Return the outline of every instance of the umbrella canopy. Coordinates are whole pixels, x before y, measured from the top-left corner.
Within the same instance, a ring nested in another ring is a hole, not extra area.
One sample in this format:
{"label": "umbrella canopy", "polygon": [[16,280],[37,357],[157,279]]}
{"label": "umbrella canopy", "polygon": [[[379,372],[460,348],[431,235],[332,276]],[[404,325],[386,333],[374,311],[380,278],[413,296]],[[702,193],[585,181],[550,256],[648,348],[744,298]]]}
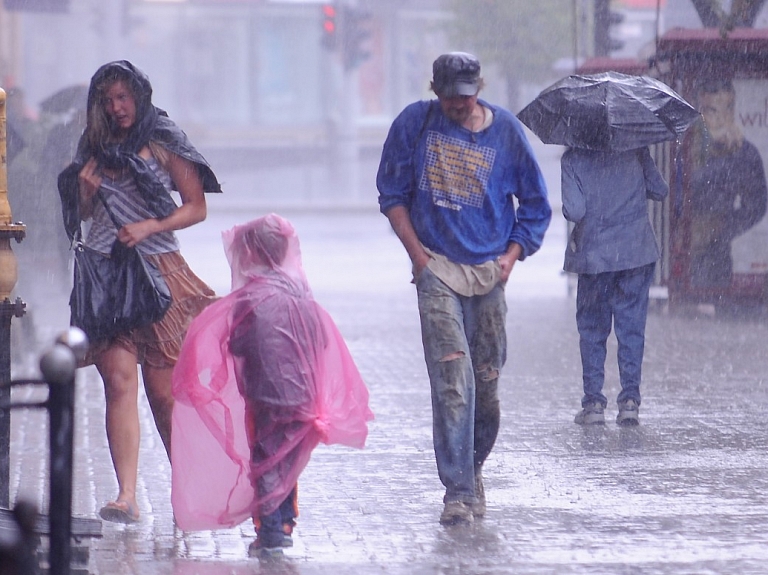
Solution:
{"label": "umbrella canopy", "polygon": [[625,151],[675,139],[686,131],[699,117],[698,111],[664,83],[646,76],[635,76],[612,72],[568,76],[544,90],[518,114],[518,118],[545,143],[602,151]]}
{"label": "umbrella canopy", "polygon": [[45,99],[40,104],[41,111],[53,114],[59,114],[67,112],[71,110],[85,110],[87,101],[88,90],[88,86],[82,85],[72,85],[59,90]]}

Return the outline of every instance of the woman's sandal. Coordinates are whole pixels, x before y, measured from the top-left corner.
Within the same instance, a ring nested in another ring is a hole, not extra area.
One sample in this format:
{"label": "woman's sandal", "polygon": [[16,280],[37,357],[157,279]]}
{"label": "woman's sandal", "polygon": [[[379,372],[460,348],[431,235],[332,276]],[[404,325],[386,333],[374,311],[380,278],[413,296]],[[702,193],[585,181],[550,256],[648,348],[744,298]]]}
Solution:
{"label": "woman's sandal", "polygon": [[137,522],[139,519],[139,512],[130,504],[124,501],[118,501],[120,500],[108,503],[99,511],[99,515],[103,520],[117,523],[130,524]]}

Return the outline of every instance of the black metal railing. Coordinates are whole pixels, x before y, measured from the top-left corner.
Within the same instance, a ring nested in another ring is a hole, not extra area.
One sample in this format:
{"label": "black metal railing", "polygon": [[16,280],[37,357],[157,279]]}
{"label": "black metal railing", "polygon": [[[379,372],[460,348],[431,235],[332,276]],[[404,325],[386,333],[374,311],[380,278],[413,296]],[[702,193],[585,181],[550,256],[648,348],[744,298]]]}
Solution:
{"label": "black metal railing", "polygon": [[[42,379],[30,379],[14,380],[0,385],[9,390],[0,401],[0,411],[8,411],[19,408],[47,410],[49,415],[50,460],[49,471],[49,544],[48,563],[50,575],[69,575],[71,560],[74,415],[75,375],[78,359],[83,356],[87,348],[87,339],[84,333],[76,328],[71,328],[58,338],[55,343],[40,359],[40,368]],[[37,575],[39,566],[35,559],[36,537],[35,524],[37,511],[26,502],[17,502],[13,509],[11,525],[0,534],[0,575],[6,575],[4,564],[8,569],[8,575]],[[14,402],[10,395],[10,389],[16,387],[45,385],[48,389],[48,398],[42,401]],[[35,517],[35,521],[30,521],[30,515]]]}

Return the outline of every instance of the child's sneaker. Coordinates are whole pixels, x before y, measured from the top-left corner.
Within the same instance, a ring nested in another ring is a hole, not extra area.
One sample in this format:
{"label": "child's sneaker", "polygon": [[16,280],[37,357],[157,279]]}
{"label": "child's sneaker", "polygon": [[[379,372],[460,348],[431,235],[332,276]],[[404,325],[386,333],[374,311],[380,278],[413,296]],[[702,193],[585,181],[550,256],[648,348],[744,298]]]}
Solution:
{"label": "child's sneaker", "polygon": [[585,405],[582,409],[575,417],[574,422],[580,425],[588,425],[603,424],[605,423],[604,412],[604,407],[599,401]]}
{"label": "child's sneaker", "polygon": [[262,517],[256,530],[257,538],[249,545],[249,557],[261,555],[263,551],[280,550],[284,548],[293,546],[293,542],[291,534],[293,526],[293,522],[274,525],[271,528],[267,526],[272,522],[264,521]]}
{"label": "child's sneaker", "polygon": [[270,534],[257,535],[257,537],[249,546],[248,552],[250,557],[256,557],[260,555],[264,552],[280,551],[284,548],[293,546],[293,541],[291,535],[276,533],[268,533]]}
{"label": "child's sneaker", "polygon": [[274,538],[279,539],[280,547],[286,548],[287,547],[293,547],[293,542],[292,535],[293,529],[296,524],[295,520],[288,520],[281,525],[282,534],[274,534]]}

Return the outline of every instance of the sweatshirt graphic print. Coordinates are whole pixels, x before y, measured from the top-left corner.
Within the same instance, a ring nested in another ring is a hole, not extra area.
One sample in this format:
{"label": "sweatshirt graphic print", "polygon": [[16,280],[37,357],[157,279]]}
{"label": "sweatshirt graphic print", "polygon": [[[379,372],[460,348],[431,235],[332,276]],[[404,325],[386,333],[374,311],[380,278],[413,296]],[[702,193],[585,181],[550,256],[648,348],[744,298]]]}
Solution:
{"label": "sweatshirt graphic print", "polygon": [[427,136],[425,160],[425,165],[419,185],[419,189],[426,192],[431,192],[434,204],[438,206],[459,211],[465,206],[482,208],[488,183],[496,155],[496,150],[442,134],[438,132],[430,131]]}

